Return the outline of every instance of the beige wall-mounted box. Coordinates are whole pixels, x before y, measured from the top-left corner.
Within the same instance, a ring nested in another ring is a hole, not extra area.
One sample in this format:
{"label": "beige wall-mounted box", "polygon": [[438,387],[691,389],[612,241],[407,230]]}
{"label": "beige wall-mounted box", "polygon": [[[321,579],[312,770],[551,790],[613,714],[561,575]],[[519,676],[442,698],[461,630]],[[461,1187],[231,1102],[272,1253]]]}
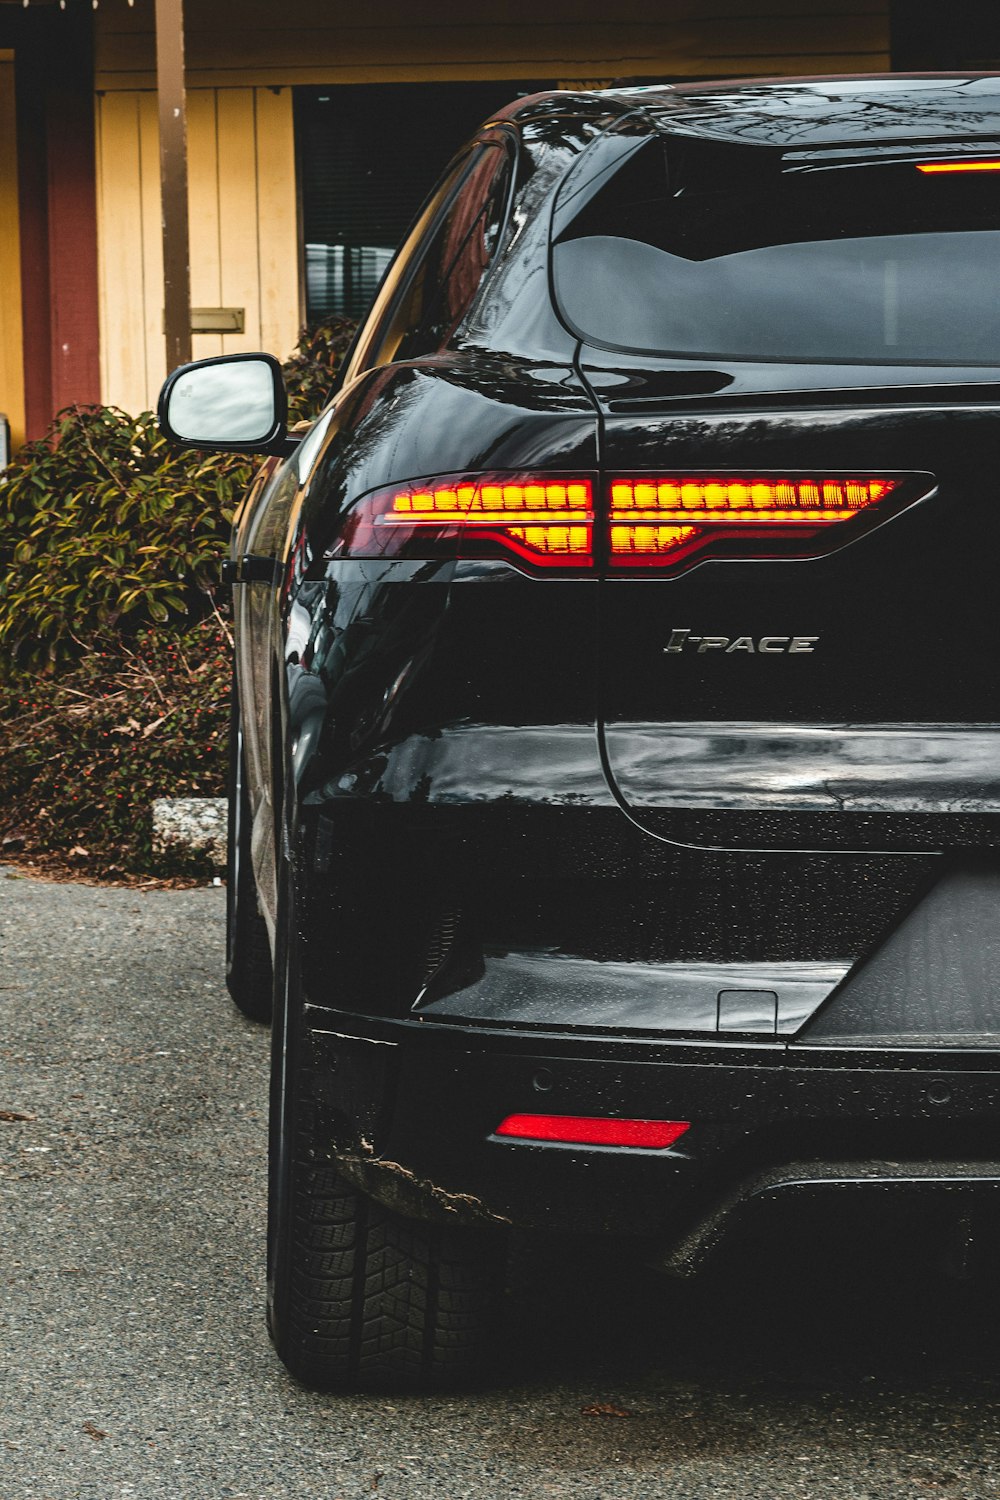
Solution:
{"label": "beige wall-mounted box", "polygon": [[[193,307],[190,311],[190,329],[193,334],[228,334],[245,332],[245,309],[241,307]],[[166,332],[165,311],[163,317],[163,327]]]}

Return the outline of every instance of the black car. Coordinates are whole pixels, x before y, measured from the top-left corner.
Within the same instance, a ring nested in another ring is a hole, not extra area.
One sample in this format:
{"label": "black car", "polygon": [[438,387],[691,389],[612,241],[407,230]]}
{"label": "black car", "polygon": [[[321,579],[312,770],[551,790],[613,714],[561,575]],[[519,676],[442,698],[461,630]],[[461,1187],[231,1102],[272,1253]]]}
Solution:
{"label": "black car", "polygon": [[268,1280],[270,1332],[288,1369],[310,1384],[431,1384],[461,1377],[487,1347],[509,1233],[612,1234],[667,1270],[688,1275],[753,1207],[915,1203],[918,1222],[993,1223],[1000,1172],[1000,608],[1000,76],[923,75],[727,83],[535,95],[493,118],[449,167],[390,268],[329,406],[304,438],[287,437],[279,367],[264,355],[205,361],[173,373],[160,401],[165,431],[190,445],[273,455],[236,522],[231,562],[237,633],[229,932],[229,986],[244,1012],[266,1017],[275,980]]}

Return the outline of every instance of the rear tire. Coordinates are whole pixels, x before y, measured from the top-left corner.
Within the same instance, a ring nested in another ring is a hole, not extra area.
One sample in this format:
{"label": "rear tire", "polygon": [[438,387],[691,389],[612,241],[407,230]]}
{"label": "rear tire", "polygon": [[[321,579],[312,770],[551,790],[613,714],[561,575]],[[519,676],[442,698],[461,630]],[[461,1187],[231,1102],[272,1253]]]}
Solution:
{"label": "rear tire", "polygon": [[229,766],[229,802],[227,858],[227,911],[226,984],[234,1004],[245,1017],[256,1022],[269,1023],[272,1015],[273,971],[269,940],[265,921],[260,911],[252,866],[250,845],[251,815],[246,780],[238,697],[234,681],[231,699]]}
{"label": "rear tire", "polygon": [[320,1161],[307,1135],[290,1170],[295,1183],[286,1221],[275,1227],[285,1243],[276,1260],[272,1306],[272,1334],[279,1355],[294,1378],[315,1389],[350,1387],[390,1390],[427,1390],[467,1383],[481,1371],[484,1323],[488,1321],[496,1285],[491,1255],[476,1232],[411,1221],[375,1202],[343,1179],[334,1163]]}
{"label": "rear tire", "polygon": [[467,1384],[478,1374],[492,1343],[503,1270],[500,1240],[490,1231],[411,1220],[381,1205],[352,1185],[340,1172],[332,1142],[334,1123],[328,1111],[308,1098],[309,1071],[303,1062],[302,1001],[295,959],[294,925],[280,910],[273,1042],[268,1234],[268,1324],[277,1352],[291,1374],[309,1387],[428,1390]]}

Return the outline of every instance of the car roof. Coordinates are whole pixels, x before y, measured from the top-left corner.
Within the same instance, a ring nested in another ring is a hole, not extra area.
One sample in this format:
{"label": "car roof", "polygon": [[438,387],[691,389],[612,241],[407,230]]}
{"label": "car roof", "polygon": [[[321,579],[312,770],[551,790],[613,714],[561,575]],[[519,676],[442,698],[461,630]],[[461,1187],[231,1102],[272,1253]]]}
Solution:
{"label": "car roof", "polygon": [[535,95],[510,111],[508,117],[527,122],[535,112],[551,112],[554,101],[565,98],[590,111],[599,101],[613,114],[641,112],[658,131],[719,142],[784,148],[823,149],[839,143],[878,144],[890,141],[962,141],[994,139],[1000,147],[1000,73],[940,73],[932,74],[879,74],[799,78],[751,79],[643,87],[629,86],[587,93]]}

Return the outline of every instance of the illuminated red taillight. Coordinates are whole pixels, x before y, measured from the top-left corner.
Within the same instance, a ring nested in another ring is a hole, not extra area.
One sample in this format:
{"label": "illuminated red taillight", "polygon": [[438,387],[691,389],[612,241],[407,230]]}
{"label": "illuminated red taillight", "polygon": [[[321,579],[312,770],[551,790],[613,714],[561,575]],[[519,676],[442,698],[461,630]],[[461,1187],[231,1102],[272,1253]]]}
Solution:
{"label": "illuminated red taillight", "polygon": [[533,1114],[512,1114],[504,1119],[495,1131],[496,1135],[520,1139],[578,1144],[663,1149],[671,1145],[690,1128],[690,1122]]}
{"label": "illuminated red taillight", "polygon": [[451,557],[481,558],[512,553],[537,567],[586,568],[593,563],[593,484],[588,476],[551,474],[540,476],[507,474],[441,476],[379,491],[362,499],[350,514],[329,556],[374,557]]}
{"label": "illuminated red taillight", "polygon": [[708,554],[723,558],[744,557],[817,556],[838,546],[933,486],[929,475],[719,474],[625,475],[611,479],[605,490],[602,555],[595,557],[595,495],[592,477],[579,474],[526,474],[521,472],[438,476],[378,490],[362,498],[347,515],[327,557],[435,559],[508,559],[533,569],[585,570],[604,560],[611,571],[654,567],[666,573]]}
{"label": "illuminated red taillight", "polygon": [[917,170],[925,174],[959,173],[968,172],[1000,172],[1000,160],[994,159],[975,160],[922,163],[917,164]]}
{"label": "illuminated red taillight", "polygon": [[732,556],[805,555],[815,550],[815,539],[828,528],[851,522],[882,504],[902,483],[897,477],[679,474],[667,476],[631,476],[612,479],[609,488],[608,546],[610,567],[670,566],[705,550]]}

